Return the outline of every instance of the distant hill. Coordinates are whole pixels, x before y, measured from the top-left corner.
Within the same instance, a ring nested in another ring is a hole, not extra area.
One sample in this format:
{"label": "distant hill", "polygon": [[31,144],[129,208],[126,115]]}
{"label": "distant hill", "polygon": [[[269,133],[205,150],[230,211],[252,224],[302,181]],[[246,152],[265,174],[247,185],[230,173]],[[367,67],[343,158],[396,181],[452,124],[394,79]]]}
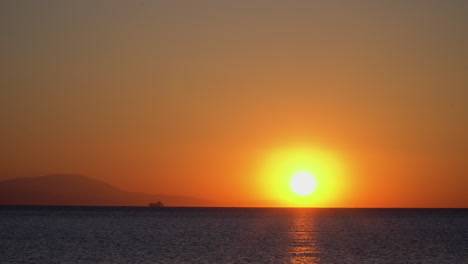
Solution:
{"label": "distant hill", "polygon": [[167,206],[217,206],[216,202],[188,197],[161,195],[155,195],[122,191],[105,182],[93,179],[82,175],[58,174],[27,178],[22,178],[0,181],[0,204],[5,205],[78,205],[101,206],[146,206],[151,202],[161,201]]}

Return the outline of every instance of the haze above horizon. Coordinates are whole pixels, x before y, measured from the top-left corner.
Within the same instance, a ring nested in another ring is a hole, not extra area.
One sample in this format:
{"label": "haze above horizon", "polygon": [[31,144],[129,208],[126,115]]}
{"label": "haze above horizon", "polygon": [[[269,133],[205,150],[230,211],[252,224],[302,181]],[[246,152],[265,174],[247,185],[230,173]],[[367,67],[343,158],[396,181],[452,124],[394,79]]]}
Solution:
{"label": "haze above horizon", "polygon": [[[468,207],[468,107],[468,1],[352,1],[183,1],[18,1],[0,1],[0,180],[60,173],[82,174],[108,183],[122,190],[196,197],[215,201],[282,200],[276,205],[323,207]],[[313,182],[314,189],[300,196],[291,189],[291,181],[298,173],[311,176],[296,186]]]}

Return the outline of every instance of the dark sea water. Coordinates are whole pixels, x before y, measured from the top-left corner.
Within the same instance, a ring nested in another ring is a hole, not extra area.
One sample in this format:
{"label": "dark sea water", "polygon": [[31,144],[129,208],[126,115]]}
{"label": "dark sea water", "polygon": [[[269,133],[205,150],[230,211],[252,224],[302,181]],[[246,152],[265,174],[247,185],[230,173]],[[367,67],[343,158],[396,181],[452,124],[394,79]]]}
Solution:
{"label": "dark sea water", "polygon": [[468,263],[468,209],[334,209],[188,208],[164,208],[160,210],[141,207],[84,207],[0,206],[0,263]]}

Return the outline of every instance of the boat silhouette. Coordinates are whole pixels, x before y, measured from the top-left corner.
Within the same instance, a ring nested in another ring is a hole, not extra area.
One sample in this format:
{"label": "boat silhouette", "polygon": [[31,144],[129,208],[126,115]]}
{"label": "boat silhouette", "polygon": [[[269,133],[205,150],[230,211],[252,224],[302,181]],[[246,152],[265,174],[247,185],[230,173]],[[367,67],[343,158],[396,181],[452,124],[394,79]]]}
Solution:
{"label": "boat silhouette", "polygon": [[164,204],[160,201],[155,202],[157,203],[149,203],[149,207],[164,207]]}

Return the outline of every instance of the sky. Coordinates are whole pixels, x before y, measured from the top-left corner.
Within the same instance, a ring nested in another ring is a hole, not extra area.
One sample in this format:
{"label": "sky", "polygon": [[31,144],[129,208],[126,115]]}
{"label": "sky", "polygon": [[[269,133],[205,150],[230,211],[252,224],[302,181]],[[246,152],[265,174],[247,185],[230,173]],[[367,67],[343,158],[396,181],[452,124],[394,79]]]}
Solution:
{"label": "sky", "polygon": [[[401,207],[468,207],[468,70],[468,2],[461,0],[377,1],[373,0],[291,1],[214,1],[93,1],[7,0],[0,3],[0,180],[58,173],[82,174],[105,181],[123,190],[189,196],[224,202],[260,200],[267,206]],[[316,191],[304,198],[291,193],[288,180],[300,169],[313,174],[317,181]]]}

